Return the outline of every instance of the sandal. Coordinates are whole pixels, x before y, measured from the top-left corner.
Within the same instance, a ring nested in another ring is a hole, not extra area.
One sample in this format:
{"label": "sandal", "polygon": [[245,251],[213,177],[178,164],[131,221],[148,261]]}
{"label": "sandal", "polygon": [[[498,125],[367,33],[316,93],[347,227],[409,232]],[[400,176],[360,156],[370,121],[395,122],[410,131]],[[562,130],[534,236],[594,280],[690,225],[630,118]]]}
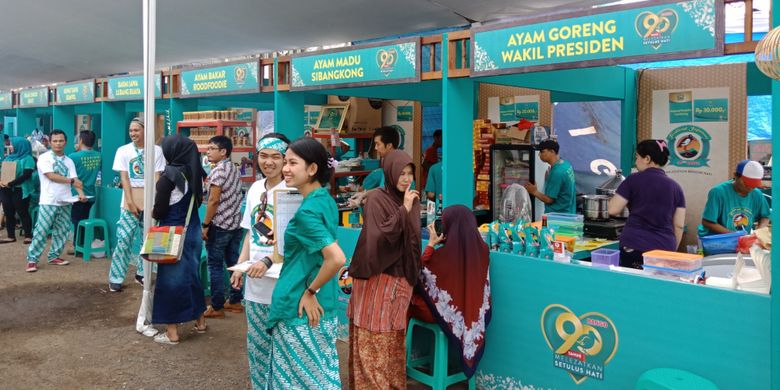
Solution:
{"label": "sandal", "polygon": [[31,244],[32,240],[32,238],[25,238],[23,242],[26,246],[27,245]]}
{"label": "sandal", "polygon": [[155,336],[154,337],[154,341],[157,343],[169,345],[177,345],[179,342],[179,340],[170,340],[166,332],[162,332]]}
{"label": "sandal", "polygon": [[208,328],[208,327],[205,323],[202,328],[198,327],[197,324],[193,327],[193,331],[197,332],[199,334],[203,334],[207,332]]}
{"label": "sandal", "polygon": [[13,243],[17,241],[15,238],[7,238],[3,239],[0,239],[0,244]]}

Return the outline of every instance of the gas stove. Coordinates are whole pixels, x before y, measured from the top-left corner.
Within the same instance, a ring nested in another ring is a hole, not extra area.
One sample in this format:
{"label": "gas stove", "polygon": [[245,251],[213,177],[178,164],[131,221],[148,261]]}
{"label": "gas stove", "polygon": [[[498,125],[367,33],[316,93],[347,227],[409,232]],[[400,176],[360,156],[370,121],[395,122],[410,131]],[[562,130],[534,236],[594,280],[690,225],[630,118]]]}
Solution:
{"label": "gas stove", "polygon": [[586,220],[584,222],[584,234],[587,236],[597,238],[602,238],[610,240],[617,240],[619,237],[627,220],[613,218],[607,220],[600,221]]}

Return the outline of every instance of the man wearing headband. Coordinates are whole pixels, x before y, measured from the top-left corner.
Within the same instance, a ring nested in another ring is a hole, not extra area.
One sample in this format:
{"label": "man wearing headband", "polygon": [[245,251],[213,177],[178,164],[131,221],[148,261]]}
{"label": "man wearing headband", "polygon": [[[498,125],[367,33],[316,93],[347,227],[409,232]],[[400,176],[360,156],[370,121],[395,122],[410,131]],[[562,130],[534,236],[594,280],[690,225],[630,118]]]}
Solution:
{"label": "man wearing headband", "polygon": [[202,237],[206,244],[208,265],[210,277],[211,297],[211,302],[203,316],[209,318],[224,318],[224,311],[243,313],[241,290],[233,288],[226,302],[223,270],[224,266],[231,267],[235,265],[238,259],[242,236],[240,207],[242,199],[240,188],[240,175],[237,168],[230,158],[233,146],[230,138],[223,135],[218,135],[210,139],[207,148],[207,156],[210,163],[214,166],[208,176],[208,196],[207,209],[202,225]]}
{"label": "man wearing headband", "polygon": [[[143,198],[144,178],[145,169],[144,164],[144,122],[142,118],[135,118],[130,123],[128,132],[131,142],[118,148],[114,158],[113,169],[119,174],[123,191],[121,206],[120,218],[117,224],[117,245],[111,257],[111,264],[109,272],[109,292],[118,292],[122,290],[123,284],[131,259],[135,265],[136,271],[135,281],[143,285],[143,262],[137,253],[132,253],[134,239],[141,239],[144,204]],[[153,169],[156,180],[165,167],[163,152],[160,146],[155,145],[155,163]]]}
{"label": "man wearing headband", "polygon": [[726,181],[714,187],[709,191],[707,201],[702,216],[702,223],[699,227],[699,236],[728,233],[736,231],[744,231],[750,234],[754,223],[758,221],[758,227],[766,226],[769,222],[769,206],[766,199],[758,188],[761,187],[764,173],[763,167],[759,162],[748,160],[742,160],[736,167],[733,180]]}

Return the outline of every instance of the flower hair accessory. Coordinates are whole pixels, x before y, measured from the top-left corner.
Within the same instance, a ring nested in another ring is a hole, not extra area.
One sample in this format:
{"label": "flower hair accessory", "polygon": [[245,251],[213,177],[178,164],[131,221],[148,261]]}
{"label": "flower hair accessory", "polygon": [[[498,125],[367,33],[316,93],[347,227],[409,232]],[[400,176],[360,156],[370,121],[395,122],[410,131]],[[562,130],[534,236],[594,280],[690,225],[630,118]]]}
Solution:
{"label": "flower hair accessory", "polygon": [[665,148],[667,148],[667,144],[665,140],[656,140],[656,144],[658,145],[660,150],[663,151],[664,151]]}
{"label": "flower hair accessory", "polygon": [[333,158],[334,157],[329,157],[328,160],[328,167],[335,170],[338,166],[339,165],[338,161]]}

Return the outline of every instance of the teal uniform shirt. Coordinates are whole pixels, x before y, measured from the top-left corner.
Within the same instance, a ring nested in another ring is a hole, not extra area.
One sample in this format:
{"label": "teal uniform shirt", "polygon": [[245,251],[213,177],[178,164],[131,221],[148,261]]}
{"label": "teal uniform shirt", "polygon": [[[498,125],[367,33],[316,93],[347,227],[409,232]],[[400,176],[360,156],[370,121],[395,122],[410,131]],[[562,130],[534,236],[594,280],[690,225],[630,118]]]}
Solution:
{"label": "teal uniform shirt", "polygon": [[[68,156],[73,161],[76,168],[78,178],[83,182],[83,191],[85,196],[95,196],[95,188],[97,175],[101,167],[101,156],[99,152],[92,150],[83,150],[73,153]],[[75,190],[72,190],[73,195],[77,194]]]}
{"label": "teal uniform shirt", "polygon": [[545,205],[545,213],[553,212],[562,213],[576,213],[576,190],[574,172],[570,162],[563,160],[559,160],[552,165],[545,182],[544,194],[554,200],[553,203]]}
{"label": "teal uniform shirt", "polygon": [[[301,296],[316,277],[323,263],[322,249],[336,242],[338,222],[338,212],[336,203],[325,188],[319,188],[308,194],[287,226],[284,235],[284,263],[277,283],[273,291],[267,328],[273,328],[280,320],[295,326],[309,323],[305,314],[298,319],[298,307]],[[325,311],[324,319],[335,315],[334,309],[336,301],[337,287],[335,278],[322,286],[316,298]]]}
{"label": "teal uniform shirt", "polygon": [[440,161],[429,168],[428,175],[426,182],[425,189],[426,194],[430,192],[434,193],[434,200],[438,201],[439,194],[442,194],[443,188],[443,180],[442,176],[443,174],[442,165]]}
{"label": "teal uniform shirt", "polygon": [[[709,192],[706,204],[701,218],[719,224],[730,230],[735,231],[743,230],[750,233],[755,222],[770,216],[768,203],[760,190],[754,189],[744,197],[740,196],[734,189],[732,179],[712,188]],[[700,224],[699,229],[699,236],[715,234]]]}
{"label": "teal uniform shirt", "polygon": [[366,176],[363,182],[363,187],[366,191],[384,186],[384,173],[383,168],[378,168],[373,170],[370,174]]}

